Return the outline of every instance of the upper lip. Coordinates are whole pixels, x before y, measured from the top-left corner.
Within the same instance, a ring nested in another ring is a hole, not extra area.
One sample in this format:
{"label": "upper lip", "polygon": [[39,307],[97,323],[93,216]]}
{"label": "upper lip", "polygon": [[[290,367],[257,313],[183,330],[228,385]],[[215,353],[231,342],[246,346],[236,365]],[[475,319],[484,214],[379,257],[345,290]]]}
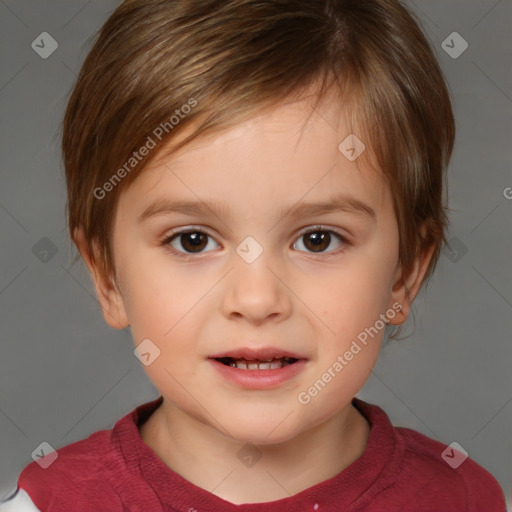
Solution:
{"label": "upper lip", "polygon": [[303,356],[284,349],[269,346],[267,347],[263,347],[253,348],[247,347],[221,352],[208,357],[212,359],[227,358],[253,360],[258,360],[277,359],[287,357],[297,359],[305,359]]}

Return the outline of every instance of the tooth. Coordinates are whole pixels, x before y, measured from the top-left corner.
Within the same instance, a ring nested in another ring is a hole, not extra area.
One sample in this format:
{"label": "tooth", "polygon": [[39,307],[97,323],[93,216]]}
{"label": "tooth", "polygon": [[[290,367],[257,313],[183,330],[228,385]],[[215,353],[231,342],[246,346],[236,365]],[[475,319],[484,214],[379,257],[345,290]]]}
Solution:
{"label": "tooth", "polygon": [[239,369],[248,370],[273,370],[281,368],[286,365],[290,364],[290,358],[273,359],[267,360],[260,360],[258,361],[241,359],[237,360],[232,360],[229,366]]}

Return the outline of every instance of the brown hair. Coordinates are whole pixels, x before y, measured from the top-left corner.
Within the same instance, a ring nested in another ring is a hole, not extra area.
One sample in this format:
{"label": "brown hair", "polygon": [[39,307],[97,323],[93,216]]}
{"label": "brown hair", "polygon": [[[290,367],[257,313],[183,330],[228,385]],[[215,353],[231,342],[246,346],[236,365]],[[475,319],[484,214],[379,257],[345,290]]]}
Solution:
{"label": "brown hair", "polygon": [[98,265],[105,275],[115,274],[110,243],[113,217],[119,195],[161,151],[150,151],[136,160],[133,152],[152,141],[165,146],[187,127],[196,128],[172,150],[178,150],[196,137],[227,128],[317,82],[319,100],[332,82],[338,84],[340,93],[351,104],[358,121],[360,138],[370,142],[371,150],[391,188],[400,234],[399,257],[406,274],[420,251],[436,246],[425,279],[429,278],[437,262],[447,226],[443,176],[451,154],[455,129],[449,93],[433,52],[412,14],[396,0],[126,0],[115,10],[103,26],[78,76],[64,119],[62,147],[67,183],[70,238],[76,242],[75,229],[82,227],[93,259],[93,243],[99,247]]}

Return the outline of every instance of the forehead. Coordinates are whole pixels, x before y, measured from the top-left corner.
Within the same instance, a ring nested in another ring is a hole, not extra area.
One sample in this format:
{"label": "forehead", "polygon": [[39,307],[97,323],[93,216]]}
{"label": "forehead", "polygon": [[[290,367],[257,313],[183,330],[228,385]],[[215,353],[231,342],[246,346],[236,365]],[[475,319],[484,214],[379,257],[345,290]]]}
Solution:
{"label": "forehead", "polygon": [[[349,123],[339,101],[323,101],[314,107],[314,99],[310,96],[291,102],[284,103],[272,109],[265,109],[249,119],[217,133],[197,139],[173,155],[155,159],[122,194],[119,206],[138,203],[139,213],[151,203],[172,198],[176,199],[223,203],[226,214],[251,208],[253,212],[261,211],[261,215],[269,214],[269,207],[288,205],[302,201],[318,201],[340,194],[364,203],[371,203],[375,211],[381,209],[390,197],[381,173],[372,162],[368,143],[357,129]],[[354,152],[364,151],[354,160]]]}

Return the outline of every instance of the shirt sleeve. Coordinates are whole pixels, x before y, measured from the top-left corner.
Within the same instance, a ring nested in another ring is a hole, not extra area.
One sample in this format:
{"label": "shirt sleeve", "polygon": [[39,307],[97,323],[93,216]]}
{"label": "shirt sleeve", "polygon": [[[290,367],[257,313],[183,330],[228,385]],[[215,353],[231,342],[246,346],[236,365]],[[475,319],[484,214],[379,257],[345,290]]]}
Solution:
{"label": "shirt sleeve", "polygon": [[25,490],[18,488],[14,494],[4,501],[0,501],[0,512],[41,512],[34,504],[29,496]]}

